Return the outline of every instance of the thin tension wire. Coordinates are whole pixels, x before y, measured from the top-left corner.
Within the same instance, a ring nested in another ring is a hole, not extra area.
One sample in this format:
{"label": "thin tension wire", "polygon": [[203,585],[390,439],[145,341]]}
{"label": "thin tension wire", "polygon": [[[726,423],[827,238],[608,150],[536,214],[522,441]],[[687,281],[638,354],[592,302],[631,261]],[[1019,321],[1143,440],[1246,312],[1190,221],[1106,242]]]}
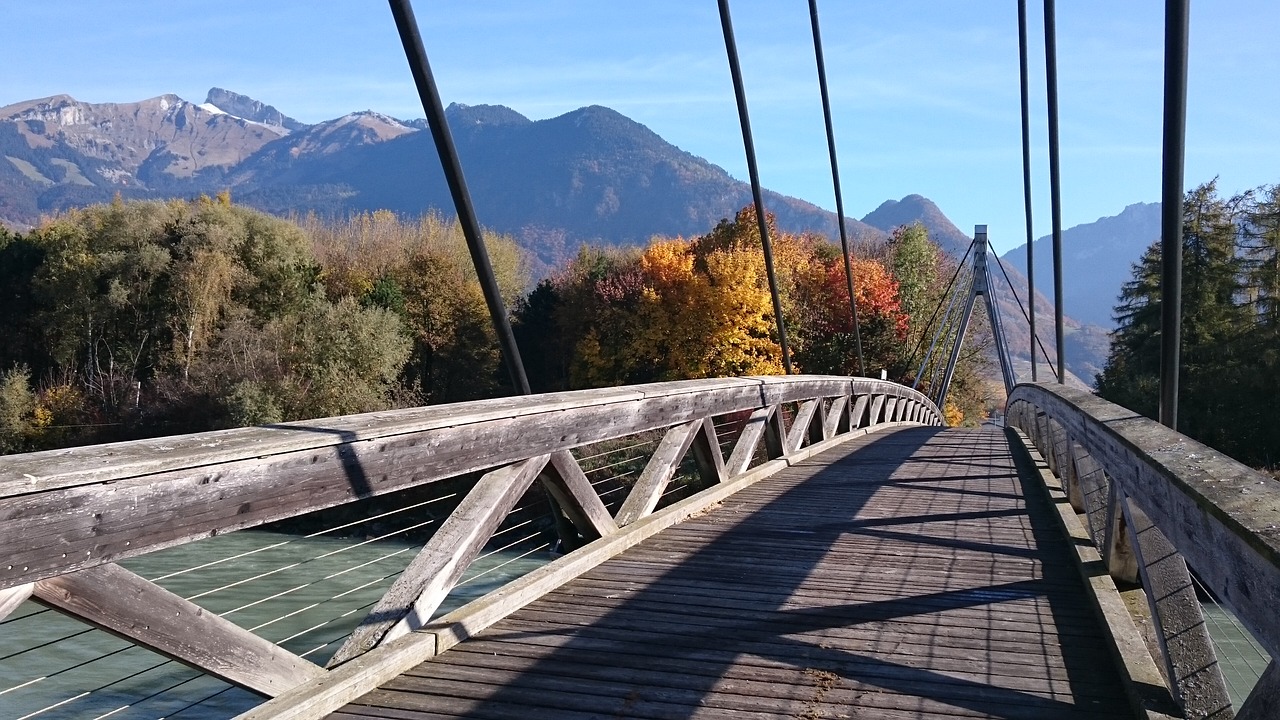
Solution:
{"label": "thin tension wire", "polygon": [[1029,318],[1031,377],[1032,382],[1037,381],[1037,361],[1035,355],[1035,346],[1039,341],[1035,331],[1034,244],[1032,205],[1029,111],[1027,16],[1026,0],[1019,0],[1018,5],[1020,73],[1022,140],[1024,200],[1026,225],[1027,273],[1030,311]]}
{"label": "thin tension wire", "polygon": [[[992,253],[1016,301],[1024,319],[1028,319],[1027,311],[1022,302],[1013,284],[998,255]],[[1036,345],[1040,347],[1042,353],[1053,374],[1056,376],[1057,372],[1055,365],[1050,359],[1048,354],[1038,336],[1033,335],[1032,337]],[[1032,350],[1034,354],[1035,347],[1033,346]]]}
{"label": "thin tension wire", "polygon": [[860,374],[866,377],[866,368],[861,340],[853,277],[839,174],[832,119],[819,24],[817,0],[809,0],[809,6],[816,61],[831,167],[841,245],[855,339]]}
{"label": "thin tension wire", "polygon": [[792,367],[774,263],[771,242],[769,236],[745,93],[729,8],[728,0],[718,0],[719,11],[743,138],[754,203],[778,332],[785,374],[792,375]]}

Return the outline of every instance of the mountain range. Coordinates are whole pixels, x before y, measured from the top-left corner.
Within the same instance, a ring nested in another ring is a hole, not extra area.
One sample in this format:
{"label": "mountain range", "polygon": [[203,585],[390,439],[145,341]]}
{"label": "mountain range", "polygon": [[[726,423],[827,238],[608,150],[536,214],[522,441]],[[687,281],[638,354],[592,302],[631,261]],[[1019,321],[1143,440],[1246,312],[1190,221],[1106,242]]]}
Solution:
{"label": "mountain range", "polygon": [[[279,214],[314,212],[330,216],[383,208],[410,215],[453,206],[425,120],[402,120],[369,110],[314,124],[303,123],[260,101],[215,87],[199,105],[170,94],[132,103],[84,103],[64,94],[0,107],[0,223],[20,228],[34,224],[41,214],[120,197],[167,198],[231,189],[236,202]],[[503,106],[452,104],[446,112],[478,215],[486,227],[512,235],[533,254],[543,270],[559,265],[584,242],[624,245],[644,244],[651,236],[699,235],[750,202],[750,187],[714,164],[675,147],[644,126],[604,106],[587,107],[537,122]],[[879,243],[899,226],[920,221],[943,250],[959,258],[971,241],[926,197],[911,195],[886,202],[861,220],[847,219],[846,226],[856,242]],[[838,235],[837,216],[805,201],[766,191],[765,204],[783,230]],[[1067,342],[1068,366],[1087,381],[1099,370],[1108,344],[1104,328],[1069,320]],[[1029,336],[1011,290],[996,290],[1014,352],[1025,363]],[[1120,217],[1098,221],[1109,232],[1124,234],[1150,206],[1131,206]],[[1106,250],[1104,242],[1077,227],[1066,234],[1081,253]],[[1011,281],[1025,299],[1026,282],[1014,251],[1007,255]],[[1066,292],[1072,314],[1080,297],[1114,298],[1119,282],[1111,291]],[[1049,311],[1047,323],[1037,312],[1038,327],[1052,330],[1052,305],[1040,296],[1036,309]],[[1110,312],[1081,305],[1081,313],[1096,323]],[[1125,271],[1148,241],[1144,239],[1129,259],[1111,264]],[[1091,273],[1069,273],[1074,278],[1097,276]],[[1096,267],[1087,254],[1078,261]]]}

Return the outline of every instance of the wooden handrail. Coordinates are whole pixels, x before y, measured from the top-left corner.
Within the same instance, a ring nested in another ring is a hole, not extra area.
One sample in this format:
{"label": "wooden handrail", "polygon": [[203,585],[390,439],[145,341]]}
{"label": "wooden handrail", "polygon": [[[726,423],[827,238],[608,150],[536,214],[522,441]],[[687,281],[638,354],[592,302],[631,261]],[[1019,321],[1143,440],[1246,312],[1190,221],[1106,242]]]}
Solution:
{"label": "wooden handrail", "polygon": [[0,542],[9,557],[0,567],[0,590],[216,534],[251,527],[355,500],[499,466],[577,446],[715,416],[825,397],[910,398],[927,406],[931,423],[942,421],[936,407],[922,395],[900,385],[876,380],[821,376],[796,376],[696,380],[470,402],[0,457]]}
{"label": "wooden handrail", "polygon": [[[1222,683],[1203,674],[1215,665],[1187,564],[1222,603],[1225,604],[1273,658],[1280,657],[1280,625],[1274,621],[1276,608],[1280,607],[1280,483],[1211,448],[1139,414],[1089,393],[1051,382],[1017,385],[1007,401],[1008,424],[1025,432],[1038,447],[1051,469],[1061,479],[1071,504],[1087,516],[1085,524],[1113,576],[1128,582],[1141,581],[1146,590],[1173,693],[1189,709],[1195,704],[1220,707],[1226,694],[1225,688],[1215,691],[1222,697],[1205,698],[1206,689]],[[1270,672],[1255,694],[1280,690],[1274,688],[1276,672]]]}
{"label": "wooden handrail", "polygon": [[[727,490],[771,467],[751,465],[762,440],[768,457],[784,464],[853,432],[905,423],[942,424],[942,413],[924,394],[881,380],[828,376],[794,376],[697,380],[471,402],[0,457],[0,543],[7,551],[0,569],[0,617],[28,597],[242,687],[270,697],[327,675],[324,670],[118,566],[116,561],[150,551],[470,473],[485,472],[330,662],[338,665],[423,626],[531,483],[541,483],[583,540],[618,537],[652,514],[686,453],[693,453],[704,482]],[[662,429],[667,431],[616,516],[611,516],[569,451],[576,447]],[[735,414],[747,416],[731,455],[722,455],[712,418]],[[793,403],[798,409],[788,423],[782,408]]]}

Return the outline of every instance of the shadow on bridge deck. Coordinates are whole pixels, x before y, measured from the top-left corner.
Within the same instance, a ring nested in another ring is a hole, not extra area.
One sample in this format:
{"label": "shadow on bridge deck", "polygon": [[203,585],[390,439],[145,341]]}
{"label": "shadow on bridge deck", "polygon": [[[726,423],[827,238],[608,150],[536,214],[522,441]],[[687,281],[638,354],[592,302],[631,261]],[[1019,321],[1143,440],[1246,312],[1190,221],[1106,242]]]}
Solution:
{"label": "shadow on bridge deck", "polygon": [[420,666],[332,716],[336,718],[744,718],[1096,718],[1132,716],[1085,590],[1042,494],[1020,477],[1002,431],[912,428],[875,434],[831,450],[734,495],[710,512],[667,530],[532,604],[475,638]]}

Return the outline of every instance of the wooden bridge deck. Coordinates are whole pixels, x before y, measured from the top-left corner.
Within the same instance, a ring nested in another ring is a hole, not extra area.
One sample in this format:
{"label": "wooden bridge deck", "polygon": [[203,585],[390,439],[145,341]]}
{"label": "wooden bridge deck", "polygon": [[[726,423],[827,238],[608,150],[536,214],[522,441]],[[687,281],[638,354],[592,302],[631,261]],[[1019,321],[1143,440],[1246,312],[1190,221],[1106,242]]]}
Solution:
{"label": "wooden bridge deck", "polygon": [[743,718],[1100,718],[1132,716],[1097,619],[1047,500],[1018,473],[1003,431],[910,428],[866,436],[824,453],[729,497],[719,508],[660,533],[460,645],[341,709],[333,718]]}

